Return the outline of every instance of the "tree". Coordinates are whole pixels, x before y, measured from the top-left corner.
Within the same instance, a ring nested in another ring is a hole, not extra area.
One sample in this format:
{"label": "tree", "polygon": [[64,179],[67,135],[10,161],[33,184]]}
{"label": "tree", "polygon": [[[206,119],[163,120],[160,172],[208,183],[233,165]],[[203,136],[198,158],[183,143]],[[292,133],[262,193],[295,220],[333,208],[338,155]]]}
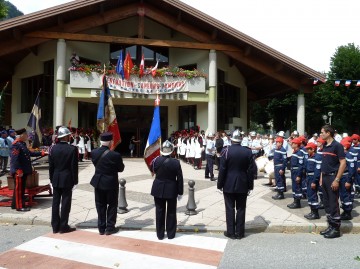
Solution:
{"label": "tree", "polygon": [[7,6],[5,1],[4,0],[0,0],[0,19],[2,19],[6,17],[7,15]]}
{"label": "tree", "polygon": [[[0,0],[0,21],[1,21],[12,18],[19,16],[24,15],[21,11],[18,10],[16,6],[15,6],[11,3],[8,1]],[[1,16],[2,4],[4,5],[6,11],[4,16]]]}

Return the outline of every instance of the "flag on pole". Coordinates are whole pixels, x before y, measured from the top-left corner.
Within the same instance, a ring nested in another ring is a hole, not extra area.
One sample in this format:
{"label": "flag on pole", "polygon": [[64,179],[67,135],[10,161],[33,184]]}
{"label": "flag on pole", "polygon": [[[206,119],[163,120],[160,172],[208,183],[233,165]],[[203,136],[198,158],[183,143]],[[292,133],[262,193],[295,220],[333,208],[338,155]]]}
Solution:
{"label": "flag on pole", "polygon": [[130,74],[133,67],[133,63],[129,52],[128,51],[124,62],[124,75],[126,80],[128,80],[130,78]]}
{"label": "flag on pole", "polygon": [[98,129],[101,133],[106,132],[112,132],[113,136],[113,141],[114,141],[113,145],[111,149],[115,149],[118,144],[121,143],[121,138],[118,124],[115,111],[113,104],[111,95],[110,90],[107,84],[106,76],[104,74],[103,79],[103,90],[101,91],[100,98],[97,115],[97,125]]}
{"label": "flag on pole", "polygon": [[335,83],[336,88],[337,87],[340,86],[340,80],[336,80]]}
{"label": "flag on pole", "polygon": [[140,79],[144,74],[144,54],[142,54],[142,57],[140,65],[139,75]]}
{"label": "flag on pole", "polygon": [[318,79],[314,79],[313,81],[313,85],[316,85],[318,83]]}
{"label": "flag on pole", "polygon": [[120,74],[123,80],[124,78],[124,71],[123,64],[122,55],[122,51],[121,49],[120,53],[117,63],[116,68],[116,72],[119,76]]}
{"label": "flag on pole", "polygon": [[27,126],[31,128],[34,132],[34,137],[32,147],[35,148],[39,148],[41,144],[42,138],[41,130],[40,125],[41,113],[40,104],[40,100],[39,96],[41,89],[40,90],[35,101]]}
{"label": "flag on pole", "polygon": [[156,101],[155,99],[155,104],[153,117],[149,135],[144,153],[144,158],[145,162],[151,172],[151,164],[154,159],[159,156],[160,156],[161,134],[160,121],[160,100],[158,95]]}
{"label": "flag on pole", "polygon": [[345,85],[347,87],[349,87],[351,84],[351,80],[346,80]]}
{"label": "flag on pole", "polygon": [[356,87],[360,87],[360,80],[358,80],[356,84]]}
{"label": "flag on pole", "polygon": [[158,61],[159,63],[158,59],[157,62],[155,66],[155,67],[152,68],[151,71],[152,76],[155,77],[158,66]]}

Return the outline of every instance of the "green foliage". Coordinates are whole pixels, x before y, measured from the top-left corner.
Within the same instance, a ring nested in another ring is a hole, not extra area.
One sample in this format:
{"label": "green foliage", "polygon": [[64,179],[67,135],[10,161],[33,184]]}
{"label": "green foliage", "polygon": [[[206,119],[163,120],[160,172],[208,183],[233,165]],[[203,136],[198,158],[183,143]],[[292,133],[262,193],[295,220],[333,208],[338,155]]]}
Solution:
{"label": "green foliage", "polygon": [[6,17],[7,15],[7,11],[8,11],[7,7],[6,2],[3,1],[5,0],[0,0],[0,19],[2,19]]}
{"label": "green foliage", "polygon": [[[12,18],[23,15],[25,15],[15,7],[13,4],[8,1],[0,0],[0,21]],[[1,13],[3,12],[1,11],[5,10],[5,13]],[[5,9],[2,8],[4,7]],[[3,16],[1,15],[3,14]]]}

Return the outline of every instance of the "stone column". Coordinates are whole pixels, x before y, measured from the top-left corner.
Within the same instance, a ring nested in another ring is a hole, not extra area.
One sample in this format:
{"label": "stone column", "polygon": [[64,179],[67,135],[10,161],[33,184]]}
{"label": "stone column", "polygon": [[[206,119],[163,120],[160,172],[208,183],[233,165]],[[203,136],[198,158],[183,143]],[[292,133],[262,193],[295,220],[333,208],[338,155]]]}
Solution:
{"label": "stone column", "polygon": [[214,50],[210,50],[209,57],[209,89],[208,93],[209,97],[208,108],[208,132],[213,132],[213,133],[217,131],[217,123],[216,106],[217,94],[216,90],[217,80],[217,70],[216,51]]}
{"label": "stone column", "polygon": [[304,135],[305,131],[305,100],[304,93],[300,92],[298,95],[297,102],[297,131],[298,131],[300,135]]}
{"label": "stone column", "polygon": [[55,106],[55,126],[64,125],[64,121],[65,99],[65,88],[66,68],[66,64],[65,66],[66,58],[66,43],[64,39],[59,39],[57,43],[57,55],[56,64],[57,62],[56,71],[56,77],[57,85],[56,83]]}

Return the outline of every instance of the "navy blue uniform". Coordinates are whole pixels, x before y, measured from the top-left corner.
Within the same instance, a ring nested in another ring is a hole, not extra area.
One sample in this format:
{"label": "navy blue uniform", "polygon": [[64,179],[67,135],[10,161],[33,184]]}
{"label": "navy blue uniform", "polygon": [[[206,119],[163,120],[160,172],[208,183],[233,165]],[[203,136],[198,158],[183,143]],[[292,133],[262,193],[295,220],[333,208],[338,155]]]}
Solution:
{"label": "navy blue uniform", "polygon": [[[51,153],[49,156],[49,171],[50,181],[53,187],[53,194],[52,211],[51,224],[54,232],[70,230],[68,223],[71,207],[72,191],[73,186],[78,184],[78,148],[65,142],[60,142],[52,147]],[[61,204],[61,214],[60,211],[60,202]]]}
{"label": "navy blue uniform", "polygon": [[356,192],[359,193],[360,193],[360,173],[357,171],[360,166],[360,154],[359,156],[360,150],[360,144],[356,144],[358,145],[354,145],[350,148],[349,152],[354,156],[355,166],[354,184]]}
{"label": "navy blue uniform", "polygon": [[151,193],[154,199],[156,210],[156,230],[158,239],[164,239],[165,225],[166,224],[167,237],[170,239],[174,238],[176,234],[177,222],[176,212],[177,202],[177,195],[183,195],[183,180],[182,169],[179,161],[168,156],[158,156],[152,163],[152,172],[156,174],[156,176],[152,186]]}
{"label": "navy blue uniform", "polygon": [[[345,154],[346,164],[346,168],[340,180],[339,193],[340,191],[340,198],[342,205],[343,210],[347,212],[351,212],[353,208],[354,194],[354,185],[353,187],[356,168],[354,156],[352,155],[350,151],[349,151]],[[350,183],[351,185],[349,189],[345,189],[345,183]]]}
{"label": "navy blue uniform", "polygon": [[[302,198],[302,182],[304,167],[304,155],[302,151],[298,150],[297,151],[293,153],[290,159],[291,174],[293,198],[299,200]],[[300,181],[299,183],[295,182],[297,177],[300,177]]]}
{"label": "navy blue uniform", "polygon": [[[286,181],[285,180],[285,171],[287,164],[287,153],[284,147],[282,145],[280,149],[275,149],[274,152],[274,159],[273,157],[274,165],[274,171],[276,183],[276,189],[280,192],[284,192],[286,186],[285,185]],[[281,170],[284,172],[281,176],[279,172]]]}
{"label": "navy blue uniform", "polygon": [[[16,139],[13,143],[11,148],[10,161],[10,172],[15,181],[11,207],[14,209],[20,209],[25,207],[25,202],[24,198],[25,192],[26,180],[27,176],[32,174],[32,170],[33,172],[31,161],[31,157],[41,156],[43,154],[40,152],[33,152],[28,149],[26,143],[20,140]],[[22,172],[23,176],[21,177],[17,176]]]}
{"label": "navy blue uniform", "polygon": [[[316,169],[317,164],[316,155],[315,153],[313,156],[308,156],[308,157],[305,161],[305,166],[304,164],[306,175],[307,187],[307,191],[308,203],[311,209],[318,209],[319,204],[318,199],[317,191],[318,191],[320,172],[319,174],[320,169]],[[315,184],[316,185],[315,189],[311,188],[311,184]]]}
{"label": "navy blue uniform", "polygon": [[[307,192],[308,188],[307,187],[308,183],[306,173],[305,175],[305,170],[303,170],[303,173],[301,181],[301,185],[303,197],[306,197]],[[306,149],[305,146],[301,146],[300,149],[300,150],[303,154],[304,158],[304,164],[308,158],[308,154]]]}
{"label": "navy blue uniform", "polygon": [[[217,184],[217,188],[223,190],[225,204],[226,216],[227,234],[231,236],[239,236],[240,238],[244,236],[245,228],[245,219],[247,195],[249,190],[253,190],[254,184],[254,169],[256,169],[256,165],[252,155],[252,151],[248,148],[244,147],[239,144],[233,144],[227,147],[222,153],[219,171],[219,175]],[[236,209],[236,217],[235,214],[235,207]]]}
{"label": "navy blue uniform", "polygon": [[114,230],[117,216],[118,196],[119,191],[118,172],[122,172],[124,168],[123,160],[119,152],[113,151],[109,151],[99,162],[100,156],[110,147],[102,146],[91,152],[92,161],[95,167],[95,173],[90,182],[90,183],[95,189],[95,201],[98,217],[98,228],[100,233],[104,233],[105,230],[110,232]]}
{"label": "navy blue uniform", "polygon": [[[316,168],[315,171],[315,177],[318,182],[320,182],[321,170],[322,159],[323,157],[322,152],[319,148],[317,152],[315,155]],[[319,183],[318,185],[318,192],[321,204],[321,208],[319,209],[323,209],[323,194],[322,185],[321,187]]]}

